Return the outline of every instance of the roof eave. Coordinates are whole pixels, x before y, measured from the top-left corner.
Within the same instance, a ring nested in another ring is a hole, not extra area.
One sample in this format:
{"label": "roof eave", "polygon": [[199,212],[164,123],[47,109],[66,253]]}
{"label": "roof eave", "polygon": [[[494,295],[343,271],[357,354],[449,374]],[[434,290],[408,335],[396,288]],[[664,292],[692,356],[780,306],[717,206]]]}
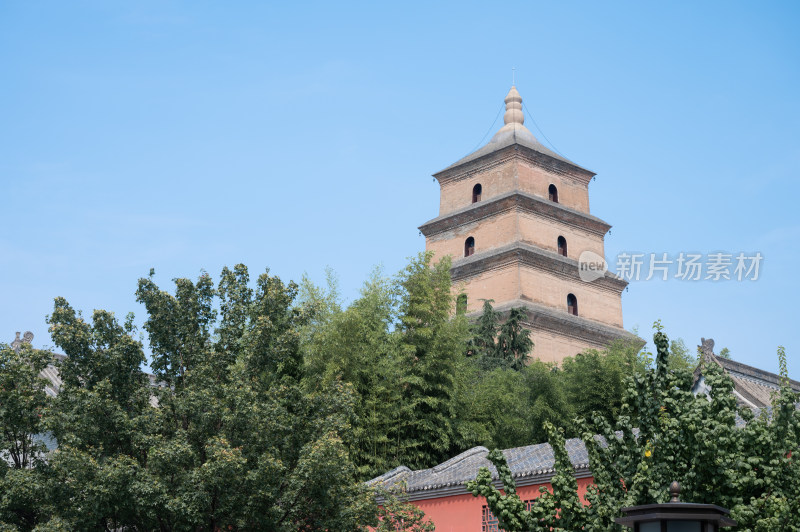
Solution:
{"label": "roof eave", "polygon": [[575,173],[580,174],[584,174],[588,177],[587,182],[596,175],[596,173],[564,158],[558,158],[518,142],[514,142],[509,144],[498,146],[497,149],[493,150],[475,157],[474,156],[480,149],[466,156],[449,166],[433,174],[433,177],[441,181],[441,178],[457,173],[456,171],[468,165],[483,163],[495,155],[511,148],[517,151],[521,149],[535,155],[532,159],[542,158],[546,162],[557,167],[560,166],[566,166]]}

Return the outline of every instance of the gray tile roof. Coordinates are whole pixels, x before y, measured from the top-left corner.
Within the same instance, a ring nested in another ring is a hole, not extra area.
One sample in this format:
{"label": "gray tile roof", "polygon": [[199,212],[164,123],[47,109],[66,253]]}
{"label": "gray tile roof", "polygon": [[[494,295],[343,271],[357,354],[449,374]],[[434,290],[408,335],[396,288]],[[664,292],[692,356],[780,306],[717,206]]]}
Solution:
{"label": "gray tile roof", "polygon": [[522,124],[513,123],[507,124],[499,130],[487,144],[444,169],[441,172],[460,166],[464,164],[495,152],[512,145],[517,144],[571,165],[582,170],[591,172],[566,158],[543,146],[529,130]]}
{"label": "gray tile roof", "polygon": [[[771,405],[773,395],[780,391],[780,376],[736,361],[719,357],[711,353],[705,353],[705,362],[719,365],[734,383],[734,393],[739,404],[746,406],[756,411],[760,410]],[[703,385],[702,364],[695,372],[695,391],[700,391]],[[789,384],[795,392],[800,392],[800,382],[790,379]]]}
{"label": "gray tile roof", "polygon": [[[480,446],[468,450],[430,469],[413,471],[403,465],[369,481],[368,485],[382,484],[389,488],[404,482],[406,490],[412,499],[428,496],[435,496],[444,490],[466,493],[464,485],[468,480],[474,480],[480,467],[488,467],[494,479],[498,478],[497,471],[487,458],[488,448]],[[552,447],[547,443],[507,449],[503,452],[518,486],[544,482],[553,476],[555,461]],[[589,460],[587,451],[582,439],[567,439],[566,447],[577,476],[588,476]]]}

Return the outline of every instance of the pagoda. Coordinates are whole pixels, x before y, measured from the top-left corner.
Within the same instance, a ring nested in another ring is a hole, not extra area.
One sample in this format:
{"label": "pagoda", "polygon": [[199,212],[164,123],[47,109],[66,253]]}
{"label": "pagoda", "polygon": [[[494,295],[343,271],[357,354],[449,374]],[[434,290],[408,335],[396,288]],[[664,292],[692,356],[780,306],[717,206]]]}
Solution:
{"label": "pagoda", "polygon": [[626,281],[603,269],[593,275],[581,275],[580,266],[587,260],[604,261],[604,237],[611,225],[590,214],[588,186],[595,174],[543,146],[525,126],[521,96],[513,85],[505,99],[504,125],[486,145],[434,175],[440,186],[440,215],[419,227],[426,240],[426,248],[437,257],[451,255],[453,287],[462,294],[460,303],[473,318],[479,314],[485,300],[494,300],[495,310],[506,313],[512,308],[523,307],[526,311],[525,327],[529,329],[534,343],[533,356],[545,361],[557,362],[590,348],[602,349],[615,340],[635,337],[623,329],[621,293],[627,285]]}

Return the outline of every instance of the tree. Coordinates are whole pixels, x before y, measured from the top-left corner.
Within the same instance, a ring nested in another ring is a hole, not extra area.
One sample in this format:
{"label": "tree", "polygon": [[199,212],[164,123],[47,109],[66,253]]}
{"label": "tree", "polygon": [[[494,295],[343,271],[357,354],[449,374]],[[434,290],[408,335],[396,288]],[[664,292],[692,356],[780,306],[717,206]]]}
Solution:
{"label": "tree", "polygon": [[491,371],[484,371],[471,357],[457,369],[455,389],[455,424],[458,446],[456,453],[480,444],[489,447],[515,447],[522,441],[530,441],[532,423],[528,399],[529,390],[523,373],[505,368],[498,368]]}
{"label": "tree", "polygon": [[[231,272],[224,269],[218,293],[226,304],[220,306],[221,316],[212,341],[211,331],[215,322],[209,295],[209,280],[203,275],[195,286],[178,279],[175,297],[159,290],[151,280],[141,280],[138,295],[150,314],[145,326],[153,343],[161,348],[153,350],[157,368],[180,368],[184,381],[173,388],[160,388],[159,401],[166,416],[164,430],[177,445],[185,464],[191,465],[186,475],[175,470],[171,463],[163,463],[164,471],[156,477],[165,504],[176,510],[171,517],[214,528],[294,530],[360,528],[368,517],[367,497],[356,483],[355,472],[345,445],[354,415],[352,390],[336,383],[306,394],[302,387],[303,359],[300,347],[300,330],[308,318],[302,309],[293,305],[299,287],[293,283],[286,284],[267,272],[259,276],[251,292],[246,268],[240,265]],[[177,344],[170,340],[192,330],[192,336]],[[186,352],[186,344],[204,355]],[[192,509],[188,517],[179,512],[184,508]]]}
{"label": "tree", "polygon": [[[391,330],[397,318],[396,291],[391,281],[376,270],[361,290],[361,296],[343,311],[337,303],[333,312],[313,313],[314,329],[305,339],[303,344],[308,372],[304,384],[309,390],[339,382],[347,383],[353,386],[355,416],[350,439],[346,442],[361,479],[367,480],[396,467],[402,447],[395,433],[399,421],[398,413],[401,396],[400,382],[402,370],[397,338]],[[314,300],[306,299],[304,304],[312,309],[319,308],[319,304],[312,301],[327,300],[328,296],[315,287],[306,286],[305,294],[316,294]]]}
{"label": "tree", "polygon": [[698,361],[696,355],[692,353],[681,338],[671,341],[669,349],[670,355],[669,361],[671,370],[687,370],[692,371],[696,366]]}
{"label": "tree", "polygon": [[379,490],[383,502],[378,512],[378,525],[374,532],[433,532],[435,529],[434,525],[417,506],[409,503],[405,500],[405,491],[404,487],[397,493],[387,490]]}
{"label": "tree", "polygon": [[502,367],[512,368],[518,371],[525,367],[529,359],[529,355],[533,347],[533,342],[530,338],[530,331],[522,325],[527,316],[526,310],[521,307],[511,309],[506,320],[501,325],[499,316],[491,304],[494,300],[484,300],[482,312],[475,323],[471,328],[472,336],[469,342],[468,353],[475,357],[481,367],[486,370],[491,370]]}
{"label": "tree", "polygon": [[516,446],[546,441],[548,433],[545,427],[548,423],[571,434],[575,431],[573,421],[575,410],[571,398],[563,384],[563,373],[556,366],[536,360],[525,369],[524,374],[528,392],[527,397],[530,420],[530,432],[528,438],[525,442],[519,442]]}
{"label": "tree", "polygon": [[[703,373],[711,388],[710,397],[692,395],[692,374],[686,369],[670,369],[670,342],[657,323],[654,341],[657,349],[655,366],[630,378],[619,418],[614,424],[597,414],[590,422],[580,421],[595,483],[587,492],[585,508],[575,506],[576,496],[566,478],[571,475],[571,465],[564,461],[564,442],[551,429],[550,441],[556,455],[557,473],[552,482],[553,490],[542,503],[534,502],[534,511],[526,512],[515,492],[513,479],[501,453],[495,452],[489,456],[499,472],[506,494],[501,496],[492,483],[488,469],[482,468],[477,477],[469,486],[474,495],[486,497],[487,503],[508,530],[582,529],[623,531],[614,521],[622,507],[668,501],[668,484],[675,480],[681,483],[683,500],[701,503],[713,503],[729,508],[743,530],[800,530],[796,517],[800,508],[797,487],[800,483],[800,463],[794,458],[800,441],[800,398],[788,385],[784,351],[780,348],[783,382],[770,410],[762,412],[756,417],[747,408],[739,408],[732,393],[733,383],[716,364],[708,364]],[[744,427],[738,426],[737,418],[746,421]]]}
{"label": "tree", "polygon": [[492,305],[493,300],[489,299],[484,299],[481,314],[476,321],[471,327],[472,335],[470,342],[470,351],[473,356],[480,357],[492,356],[495,352],[495,348],[499,319]]}
{"label": "tree", "polygon": [[41,433],[41,420],[42,414],[48,403],[47,395],[44,388],[48,382],[39,375],[53,359],[49,352],[33,349],[28,343],[24,343],[16,350],[7,345],[0,345],[0,413],[0,454],[10,458],[11,467],[15,469],[28,469],[40,458],[44,448],[41,442],[36,441],[35,436]]}
{"label": "tree", "polygon": [[458,431],[461,450],[477,445],[489,447],[509,448],[545,441],[548,436],[544,428],[546,421],[563,430],[569,438],[581,435],[573,418],[589,416],[594,410],[600,412],[610,422],[616,419],[622,406],[627,378],[645,370],[646,354],[641,352],[639,342],[617,341],[603,351],[590,350],[564,360],[561,367],[535,359],[523,368],[513,370],[506,364],[489,365],[486,360],[500,360],[492,357],[468,357],[457,372],[456,388]]}
{"label": "tree", "polygon": [[[315,340],[329,324],[332,318],[342,312],[342,305],[336,273],[330,268],[326,268],[326,286],[322,287],[315,285],[306,274],[303,274],[299,287],[297,304],[302,307],[307,317],[306,323],[301,329],[301,344],[308,372],[312,373],[325,367],[325,358],[324,353],[320,352],[314,344]],[[379,270],[374,270],[373,278],[379,276]]]}
{"label": "tree", "polygon": [[42,479],[36,468],[44,465],[43,457],[46,450],[44,443],[37,436],[43,432],[41,418],[48,405],[48,398],[44,389],[46,381],[39,376],[42,371],[52,359],[51,353],[44,351],[32,349],[30,344],[24,343],[16,350],[7,345],[0,345],[0,529],[4,524],[23,529],[32,528],[41,517],[43,510],[37,503],[45,497]]}
{"label": "tree", "polygon": [[[130,530],[362,530],[377,523],[373,497],[359,482],[345,442],[350,439],[355,415],[353,387],[339,382],[322,383],[310,391],[301,383],[305,372],[299,337],[308,316],[295,302],[297,286],[264,272],[251,287],[247,269],[239,264],[231,270],[224,269],[217,288],[205,273],[196,282],[177,278],[174,295],[157,287],[152,275],[139,281],[137,296],[148,312],[144,327],[149,336],[155,380],[151,382],[140,368],[145,353],[130,319],[120,325],[111,313],[96,310],[88,323],[62,299],[57,299],[49,321],[54,342],[68,355],[60,367],[65,385],[41,421],[57,437],[58,447],[43,466],[29,470],[42,485],[32,518],[22,521],[3,490],[0,529],[5,524],[24,530]],[[26,487],[12,477],[12,492],[19,493]],[[4,468],[1,482],[6,489],[10,477]]]}
{"label": "tree", "polygon": [[141,343],[133,338],[132,315],[121,325],[111,313],[96,309],[89,324],[62,298],[56,298],[53,312],[48,318],[51,337],[67,356],[58,366],[63,384],[47,415],[45,424],[58,442],[58,449],[51,455],[46,472],[50,490],[50,511],[74,529],[113,529],[128,523],[141,523],[137,517],[137,499],[133,491],[137,474],[147,457],[147,450],[139,442],[146,442],[154,435],[148,419],[156,413],[150,403],[149,381],[139,367],[145,360]]}
{"label": "tree", "polygon": [[[366,480],[401,464],[418,468],[431,466],[441,461],[462,444],[457,435],[455,409],[455,381],[462,363],[468,335],[467,323],[463,315],[453,315],[455,299],[452,294],[448,258],[433,265],[431,254],[421,254],[410,261],[409,266],[391,279],[377,270],[365,284],[358,299],[343,310],[338,304],[329,304],[330,298],[321,288],[305,286],[303,304],[311,310],[313,329],[302,341],[307,371],[305,386],[311,390],[322,383],[342,382],[352,385],[355,392],[355,416],[351,438],[346,441],[361,478]],[[312,310],[319,307],[335,309],[317,314]]]}
{"label": "tree", "polygon": [[510,448],[543,441],[548,437],[544,428],[546,421],[574,432],[572,421],[574,413],[557,367],[535,360],[520,371],[502,367],[487,371],[473,358],[468,358],[458,370],[456,384],[456,426],[460,452],[472,446],[481,445],[488,447]]}
{"label": "tree", "polygon": [[398,436],[404,447],[401,452],[405,465],[414,468],[430,467],[446,459],[455,446],[454,405],[454,373],[463,355],[468,337],[468,325],[463,315],[451,316],[455,301],[451,291],[450,264],[449,256],[432,265],[432,253],[426,252],[414,259],[398,277],[399,297],[399,316],[397,329],[401,361],[404,369],[400,382],[402,392],[399,415],[401,422],[398,428]]}
{"label": "tree", "polygon": [[[588,417],[594,412],[600,413],[610,422],[616,420],[621,409],[625,392],[627,379],[632,376],[644,372],[646,354],[640,353],[640,344],[636,341],[617,340],[603,351],[589,349],[575,356],[564,359],[558,378],[566,393],[566,400],[572,407],[575,414],[579,417]],[[570,430],[571,437],[578,434]],[[555,425],[560,426],[556,421],[552,420]]]}
{"label": "tree", "polygon": [[514,308],[509,311],[509,316],[499,329],[496,347],[496,357],[502,360],[510,367],[518,371],[525,367],[529,358],[529,354],[533,347],[533,342],[530,338],[530,330],[524,327],[522,323],[527,318],[527,314],[524,308]]}

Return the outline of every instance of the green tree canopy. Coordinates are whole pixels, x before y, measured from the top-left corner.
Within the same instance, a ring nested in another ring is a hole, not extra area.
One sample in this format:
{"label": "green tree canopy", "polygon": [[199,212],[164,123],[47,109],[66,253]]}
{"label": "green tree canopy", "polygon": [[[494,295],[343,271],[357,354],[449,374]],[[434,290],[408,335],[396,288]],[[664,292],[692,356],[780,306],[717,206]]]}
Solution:
{"label": "green tree canopy", "polygon": [[497,468],[506,492],[502,495],[492,484],[488,469],[483,468],[468,486],[475,496],[483,496],[506,530],[572,530],[623,531],[614,521],[622,507],[668,501],[668,485],[675,480],[681,482],[683,501],[716,504],[730,508],[742,531],[800,530],[797,516],[800,512],[800,463],[795,458],[800,440],[800,397],[788,386],[784,351],[779,349],[784,381],[770,408],[755,416],[751,410],[737,406],[731,381],[716,364],[708,364],[703,371],[711,390],[710,397],[692,395],[692,373],[684,368],[670,368],[670,342],[659,326],[653,340],[657,349],[655,366],[628,379],[628,387],[618,419],[612,423],[600,414],[580,423],[595,482],[586,495],[586,506],[578,502],[563,439],[555,429],[549,426],[550,442],[555,452],[557,473],[546,495],[535,500],[531,510],[526,510],[516,494],[511,475],[502,453],[494,452],[489,457]]}
{"label": "green tree canopy", "polygon": [[42,440],[36,437],[44,431],[42,418],[49,402],[44,387],[47,382],[38,375],[52,360],[52,355],[45,351],[32,349],[30,344],[24,343],[16,350],[6,344],[0,344],[0,529],[5,525],[13,528],[30,529],[42,518],[45,509],[38,503],[46,497],[46,488],[37,469],[45,466],[44,455],[46,448]]}
{"label": "green tree canopy", "polygon": [[[0,525],[26,531],[38,526],[40,530],[362,530],[377,523],[373,498],[359,482],[345,442],[350,441],[355,414],[353,387],[334,380],[308,390],[303,387],[304,367],[299,338],[308,317],[295,303],[297,286],[265,273],[251,285],[247,269],[240,264],[231,270],[224,269],[217,287],[205,273],[196,282],[177,278],[174,293],[159,289],[152,276],[140,280],[136,298],[147,308],[146,329],[152,354],[153,381],[141,371],[145,351],[129,319],[120,325],[111,313],[96,310],[88,322],[63,299],[57,299],[49,321],[54,342],[67,356],[59,368],[63,379],[62,391],[48,406],[40,426],[2,417],[4,433],[16,425],[31,433],[48,429],[58,439],[58,449],[50,454],[46,463],[25,471],[29,478],[11,473],[2,461]],[[12,376],[18,384],[12,394],[14,401],[29,400],[19,411],[34,412],[43,402],[36,377],[45,358],[27,350],[18,355],[3,348],[3,380]],[[36,495],[27,515],[18,506]]]}

